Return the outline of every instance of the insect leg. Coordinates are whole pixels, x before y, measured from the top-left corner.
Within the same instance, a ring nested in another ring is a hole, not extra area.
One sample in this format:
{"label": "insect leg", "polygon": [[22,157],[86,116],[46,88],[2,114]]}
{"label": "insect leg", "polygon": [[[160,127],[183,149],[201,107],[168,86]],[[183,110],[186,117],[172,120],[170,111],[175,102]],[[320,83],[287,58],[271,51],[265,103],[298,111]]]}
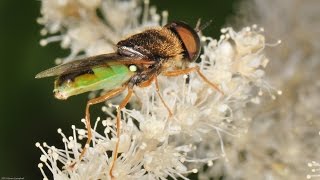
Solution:
{"label": "insect leg", "polygon": [[110,91],[104,95],[101,96],[90,100],[87,103],[86,108],[86,112],[85,116],[87,132],[87,141],[79,157],[79,159],[80,161],[83,157],[91,141],[92,137],[92,133],[90,121],[90,114],[89,110],[90,106],[96,104],[106,101],[106,100],[111,98],[119,94],[123,91],[125,90],[126,86],[123,86],[119,88],[114,90]]}
{"label": "insect leg", "polygon": [[142,101],[140,97],[137,95],[136,91],[133,90],[133,94],[137,99],[137,103],[141,106],[142,105]]}
{"label": "insect leg", "polygon": [[191,72],[195,72],[193,71],[197,72],[200,77],[213,88],[222,94],[225,94],[219,89],[218,85],[211,82],[201,73],[199,66],[195,66],[197,67],[193,67],[185,69],[178,70],[172,71],[163,72],[163,75],[168,76],[177,76],[190,73]]}
{"label": "insect leg", "polygon": [[117,159],[118,150],[120,141],[120,127],[121,113],[121,109],[125,107],[129,101],[132,95],[133,91],[133,89],[129,87],[128,88],[128,92],[126,96],[119,106],[117,110],[116,128],[117,128],[116,134],[117,138],[116,146],[113,152],[113,159],[109,173],[110,176],[113,180],[113,176],[112,172]]}
{"label": "insect leg", "polygon": [[170,117],[174,114],[172,112],[163,99],[160,93],[159,89],[159,85],[157,77],[155,77],[155,79],[156,91],[158,95],[160,98],[160,99],[164,105],[166,109],[167,109],[169,113],[169,117]]}
{"label": "insect leg", "polygon": [[159,86],[158,81],[156,76],[153,76],[153,77],[149,79],[150,80],[144,82],[140,84],[139,83],[139,87],[145,87],[150,86],[150,84],[154,81],[155,81],[156,89],[156,91],[158,95],[159,96],[161,101],[164,105],[167,110],[168,110],[169,116],[170,118],[173,114],[172,112],[165,102],[162,97],[159,90]]}

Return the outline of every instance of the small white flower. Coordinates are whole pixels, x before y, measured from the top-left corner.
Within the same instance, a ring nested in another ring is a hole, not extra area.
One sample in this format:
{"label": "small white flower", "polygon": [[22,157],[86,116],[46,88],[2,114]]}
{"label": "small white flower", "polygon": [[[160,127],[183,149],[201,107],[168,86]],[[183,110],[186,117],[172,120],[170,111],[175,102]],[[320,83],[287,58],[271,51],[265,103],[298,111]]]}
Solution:
{"label": "small white flower", "polygon": [[313,168],[311,170],[312,174],[308,174],[306,177],[308,178],[306,179],[319,178],[320,176],[320,163],[313,161],[311,162],[309,162],[308,165],[309,168]]}

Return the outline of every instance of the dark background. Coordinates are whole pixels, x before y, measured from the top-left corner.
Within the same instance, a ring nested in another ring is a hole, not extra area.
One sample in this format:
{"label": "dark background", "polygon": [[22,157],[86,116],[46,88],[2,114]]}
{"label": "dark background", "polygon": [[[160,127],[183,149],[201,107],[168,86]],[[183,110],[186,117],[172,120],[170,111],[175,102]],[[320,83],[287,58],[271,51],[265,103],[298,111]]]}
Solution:
{"label": "dark background", "polygon": [[[58,147],[62,147],[61,136],[56,132],[59,127],[68,135],[73,124],[79,127],[83,127],[79,120],[84,116],[84,109],[87,98],[87,94],[74,97],[64,101],[55,100],[52,94],[53,79],[44,79],[38,80],[34,79],[35,74],[54,65],[54,59],[58,57],[63,57],[67,55],[69,51],[62,51],[58,44],[50,44],[46,47],[42,47],[38,44],[41,37],[39,33],[41,26],[36,23],[36,18],[40,16],[40,8],[41,2],[34,0],[29,1],[25,0],[18,1],[8,0],[1,0],[0,3],[0,118],[0,177],[21,177],[25,179],[42,179],[42,175],[37,167],[41,153],[39,149],[35,147],[35,142],[46,142],[50,145],[54,145]],[[208,28],[204,30],[204,35],[215,37],[219,37],[219,30],[225,23],[225,19],[233,13],[235,0],[228,0],[224,1],[216,0],[204,0],[192,1],[178,0],[174,1],[166,0],[151,0],[151,5],[156,5],[159,10],[169,10],[169,20],[182,20],[191,24],[195,25],[198,18],[202,18],[204,23],[212,18],[213,22]]]}

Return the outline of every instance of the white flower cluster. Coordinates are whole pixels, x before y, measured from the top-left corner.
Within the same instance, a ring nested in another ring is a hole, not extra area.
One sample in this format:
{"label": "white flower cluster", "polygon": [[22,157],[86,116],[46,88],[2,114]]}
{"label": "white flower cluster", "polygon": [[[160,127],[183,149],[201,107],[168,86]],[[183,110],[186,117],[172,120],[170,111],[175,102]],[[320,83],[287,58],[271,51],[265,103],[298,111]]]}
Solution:
{"label": "white flower cluster", "polygon": [[320,176],[320,172],[319,174],[320,168],[320,164],[318,162],[314,161],[308,163],[308,167],[312,168],[311,169],[312,174],[308,174],[307,177],[307,179],[315,178],[319,178]]}
{"label": "white flower cluster", "polygon": [[[201,71],[210,81],[219,85],[224,94],[213,89],[194,72],[188,76],[170,77],[159,76],[160,92],[164,100],[174,114],[170,118],[167,110],[156,92],[154,85],[144,88],[134,88],[135,99],[131,103],[135,109],[123,109],[122,113],[119,155],[112,173],[115,179],[158,179],[177,178],[188,179],[187,174],[192,173],[207,174],[203,168],[206,165],[210,167],[214,165],[214,160],[223,157],[227,160],[224,147],[223,136],[236,137],[247,132],[248,125],[251,121],[251,117],[246,115],[246,109],[247,105],[255,106],[260,103],[260,98],[266,89],[270,94],[272,90],[264,80],[265,70],[269,60],[264,55],[265,41],[263,34],[263,29],[254,25],[250,27],[246,27],[237,32],[230,28],[221,29],[222,34],[219,40],[215,40],[209,37],[201,37],[203,44],[203,52],[200,57],[201,62],[192,64],[200,67]],[[46,27],[42,32],[48,31],[52,33],[61,32],[56,36],[51,36],[41,42],[45,44],[53,39],[61,41],[62,47],[71,48],[71,55],[63,60],[64,62],[73,59],[82,51],[88,56],[102,52],[108,52],[108,48],[102,47],[110,47],[125,34],[141,29],[147,24],[159,25],[160,16],[156,14],[154,8],[149,9],[147,0],[143,9],[134,1],[95,1],[69,0],[43,0],[42,7],[43,17],[38,21]],[[65,147],[60,149],[46,144],[35,143],[43,153],[39,167],[45,179],[49,179],[43,168],[43,163],[51,171],[54,179],[111,179],[109,172],[113,158],[112,154],[117,140],[116,137],[115,116],[112,112],[117,107],[112,99],[102,110],[107,114],[106,119],[102,121],[98,118],[93,128],[93,141],[80,163],[78,159],[82,149],[81,142],[87,135],[86,129],[77,129],[72,125],[73,135],[68,137],[59,129]],[[101,121],[103,125],[104,132],[96,132]],[[103,19],[95,13],[98,8],[101,12]],[[139,25],[139,19],[141,12],[143,21]],[[111,32],[116,35],[105,34],[105,32]],[[132,22],[129,26],[123,22]]]}
{"label": "white flower cluster", "polygon": [[[244,4],[239,7],[240,15],[238,13],[235,18],[240,27],[248,23],[257,23],[265,27],[268,39],[282,38],[282,43],[276,48],[272,48],[270,52],[267,47],[266,53],[269,58],[273,60],[268,67],[267,76],[269,82],[278,87],[283,91],[283,95],[274,101],[262,101],[262,106],[254,108],[246,108],[253,120],[249,127],[247,134],[238,139],[233,140],[225,148],[228,155],[229,163],[222,162],[215,168],[224,170],[224,179],[252,179],[299,180],[309,178],[319,179],[319,174],[320,150],[318,133],[320,129],[320,78],[320,43],[319,38],[320,20],[319,22],[320,13],[319,9],[320,1],[316,0],[308,0],[304,1],[298,0],[271,0],[267,1],[261,0],[246,0]],[[212,176],[215,172],[208,172],[207,176]]]}
{"label": "white flower cluster", "polygon": [[[42,17],[38,18],[38,23],[45,27],[41,30],[41,35],[54,34],[54,36],[50,36],[40,41],[40,45],[44,46],[52,42],[60,42],[62,48],[71,50],[70,56],[63,58],[57,58],[56,63],[63,63],[86,56],[91,56],[108,52],[112,52],[114,49],[114,45],[123,37],[138,31],[149,26],[155,26],[160,24],[165,24],[167,19],[168,14],[165,10],[162,14],[162,22],[160,22],[161,16],[156,13],[156,8],[154,7],[149,8],[149,0],[144,0],[144,9],[140,4],[140,0],[121,1],[113,0],[92,0],[88,1],[84,0],[42,0],[41,12]],[[139,21],[140,16],[142,16],[142,22]]]}

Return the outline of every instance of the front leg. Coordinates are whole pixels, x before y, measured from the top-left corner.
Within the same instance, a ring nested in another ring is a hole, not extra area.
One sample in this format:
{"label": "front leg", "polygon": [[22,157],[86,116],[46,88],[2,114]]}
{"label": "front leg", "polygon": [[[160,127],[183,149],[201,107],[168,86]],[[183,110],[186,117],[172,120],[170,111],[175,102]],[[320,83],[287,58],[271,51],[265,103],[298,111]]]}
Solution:
{"label": "front leg", "polygon": [[220,89],[217,84],[215,84],[209,81],[201,72],[199,66],[196,66],[194,67],[189,68],[185,69],[181,69],[172,71],[163,72],[162,74],[165,76],[169,76],[169,77],[182,75],[187,74],[193,72],[197,72],[200,77],[213,88],[219,92],[223,95],[224,94]]}
{"label": "front leg", "polygon": [[159,84],[158,82],[157,75],[151,75],[148,80],[143,82],[139,84],[139,87],[147,87],[151,85],[154,80],[156,88],[156,93],[157,93],[161,101],[167,110],[169,114],[169,118],[170,117],[174,114],[172,112],[164,100],[160,92]]}

